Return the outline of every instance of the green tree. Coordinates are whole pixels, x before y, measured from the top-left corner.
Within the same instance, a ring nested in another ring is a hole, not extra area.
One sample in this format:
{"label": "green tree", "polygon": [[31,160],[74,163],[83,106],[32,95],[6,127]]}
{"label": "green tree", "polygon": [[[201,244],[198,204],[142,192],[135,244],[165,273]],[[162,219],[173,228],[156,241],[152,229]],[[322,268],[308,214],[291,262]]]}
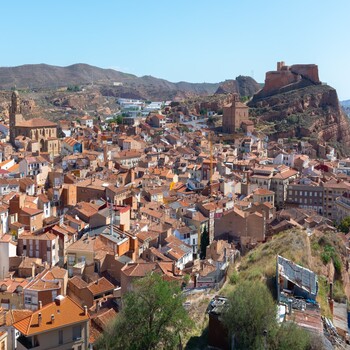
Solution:
{"label": "green tree", "polygon": [[237,287],[229,297],[229,307],[223,316],[223,321],[230,333],[234,335],[235,339],[235,344],[238,349],[255,350],[264,348],[264,343],[265,339],[264,332],[269,335],[276,326],[276,307],[271,294],[263,282],[255,282],[245,281],[240,284]]}
{"label": "green tree", "polygon": [[122,124],[123,122],[123,116],[122,115],[118,115],[116,118],[116,121],[118,125]]}
{"label": "green tree", "polygon": [[349,232],[350,224],[350,217],[348,216],[349,217],[345,217],[340,223],[338,227],[339,230],[345,233],[348,233]]}
{"label": "green tree", "polygon": [[96,349],[115,350],[121,349],[126,350],[175,349],[182,342],[181,338],[184,333],[190,330],[192,326],[192,322],[183,306],[183,297],[181,293],[180,287],[177,283],[164,281],[159,274],[154,273],[136,281],[133,285],[133,290],[126,294],[123,300],[123,306],[122,310],[108,329],[97,342]]}
{"label": "green tree", "polygon": [[206,249],[209,244],[209,234],[206,226],[205,226],[201,234],[200,249],[200,259],[205,259],[206,257]]}
{"label": "green tree", "polygon": [[273,331],[272,332],[272,336],[268,337],[268,349],[275,350],[303,350],[310,349],[310,337],[307,331],[306,331],[293,322],[284,322]]}
{"label": "green tree", "polygon": [[255,350],[263,349],[280,350],[304,350],[308,349],[310,343],[306,332],[293,323],[283,323],[280,327],[277,322],[276,317],[277,310],[271,294],[265,284],[259,281],[245,281],[237,285],[236,289],[229,296],[229,307],[223,315],[223,322],[231,335],[234,335],[236,349]]}

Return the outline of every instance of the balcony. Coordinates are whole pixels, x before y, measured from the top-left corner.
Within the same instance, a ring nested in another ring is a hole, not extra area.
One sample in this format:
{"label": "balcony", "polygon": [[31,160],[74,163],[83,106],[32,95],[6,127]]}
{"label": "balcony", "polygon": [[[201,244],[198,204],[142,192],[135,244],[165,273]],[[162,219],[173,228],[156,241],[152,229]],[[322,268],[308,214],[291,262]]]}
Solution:
{"label": "balcony", "polygon": [[31,337],[26,337],[22,335],[21,336],[17,338],[18,346],[17,345],[17,350],[28,349],[34,349],[39,347],[40,345],[38,341],[33,341],[35,340]]}

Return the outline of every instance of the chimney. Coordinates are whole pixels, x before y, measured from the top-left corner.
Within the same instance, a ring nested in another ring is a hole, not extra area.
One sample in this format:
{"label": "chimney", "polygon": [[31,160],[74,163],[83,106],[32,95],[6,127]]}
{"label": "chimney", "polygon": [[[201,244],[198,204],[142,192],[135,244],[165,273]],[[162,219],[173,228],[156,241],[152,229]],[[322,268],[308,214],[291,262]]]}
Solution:
{"label": "chimney", "polygon": [[38,308],[39,310],[42,309],[42,301],[39,301],[39,305]]}
{"label": "chimney", "polygon": [[62,302],[65,298],[64,296],[60,295],[58,295],[54,300],[57,306],[60,306]]}
{"label": "chimney", "polygon": [[31,272],[31,276],[34,280],[35,276],[35,267],[36,267],[34,263],[32,263],[31,266],[32,270]]}
{"label": "chimney", "polygon": [[54,324],[55,318],[54,314],[51,314],[51,324]]}
{"label": "chimney", "polygon": [[39,312],[38,317],[38,325],[41,326],[42,320],[42,316],[41,312]]}
{"label": "chimney", "polygon": [[88,311],[86,310],[88,310],[86,305],[84,305],[84,315],[87,315],[88,313]]}

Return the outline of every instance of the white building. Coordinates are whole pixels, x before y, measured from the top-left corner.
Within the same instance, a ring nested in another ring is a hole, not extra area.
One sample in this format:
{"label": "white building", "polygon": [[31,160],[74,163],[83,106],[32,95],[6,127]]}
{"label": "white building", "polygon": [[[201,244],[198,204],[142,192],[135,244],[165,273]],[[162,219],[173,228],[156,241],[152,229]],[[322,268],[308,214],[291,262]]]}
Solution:
{"label": "white building", "polygon": [[93,118],[89,116],[85,116],[81,118],[80,117],[80,122],[82,126],[85,126],[89,128],[93,128]]}
{"label": "white building", "polygon": [[11,257],[15,257],[16,255],[16,246],[14,242],[12,240],[12,236],[8,234],[6,234],[1,237],[0,242],[0,264],[1,268],[0,273],[1,279],[4,279],[9,272],[9,258]]}

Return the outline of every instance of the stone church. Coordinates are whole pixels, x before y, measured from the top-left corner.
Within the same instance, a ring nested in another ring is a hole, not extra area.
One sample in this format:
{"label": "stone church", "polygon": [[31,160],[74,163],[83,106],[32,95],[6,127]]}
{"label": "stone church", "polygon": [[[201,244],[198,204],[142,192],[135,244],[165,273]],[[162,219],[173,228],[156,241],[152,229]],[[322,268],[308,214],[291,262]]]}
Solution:
{"label": "stone church", "polygon": [[249,122],[249,108],[245,104],[241,103],[237,94],[234,94],[232,97],[230,102],[223,107],[222,132],[231,134],[235,132],[242,127],[243,122]]}
{"label": "stone church", "polygon": [[34,118],[26,121],[21,113],[19,93],[17,91],[13,91],[11,99],[11,104],[9,113],[10,127],[10,142],[15,146],[19,145],[16,141],[29,140],[28,148],[29,147],[28,151],[35,152],[48,153],[53,156],[56,156],[60,154],[60,141],[57,137],[57,124],[48,120],[41,118]]}

